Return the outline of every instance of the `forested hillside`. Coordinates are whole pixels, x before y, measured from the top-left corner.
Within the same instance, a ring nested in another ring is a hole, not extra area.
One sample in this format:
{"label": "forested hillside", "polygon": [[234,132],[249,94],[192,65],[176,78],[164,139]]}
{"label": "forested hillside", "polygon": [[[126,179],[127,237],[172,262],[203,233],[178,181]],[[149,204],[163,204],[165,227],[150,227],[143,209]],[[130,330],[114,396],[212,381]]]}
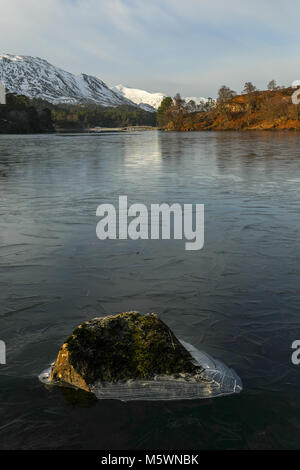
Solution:
{"label": "forested hillside", "polygon": [[73,106],[69,105],[57,105],[52,107],[52,116],[57,130],[66,129],[76,129],[81,130],[93,127],[120,127],[141,125],[156,126],[156,113],[150,112],[134,107],[124,105],[116,107],[104,107],[97,105],[89,105],[83,106],[77,105]]}
{"label": "forested hillside", "polygon": [[54,105],[43,100],[39,99],[31,99],[21,95],[7,94],[7,105],[0,105],[0,133],[40,133],[66,130],[69,131],[82,131],[92,127],[116,127],[142,125],[151,126],[156,126],[156,113],[150,112],[131,106],[105,107],[98,105]]}

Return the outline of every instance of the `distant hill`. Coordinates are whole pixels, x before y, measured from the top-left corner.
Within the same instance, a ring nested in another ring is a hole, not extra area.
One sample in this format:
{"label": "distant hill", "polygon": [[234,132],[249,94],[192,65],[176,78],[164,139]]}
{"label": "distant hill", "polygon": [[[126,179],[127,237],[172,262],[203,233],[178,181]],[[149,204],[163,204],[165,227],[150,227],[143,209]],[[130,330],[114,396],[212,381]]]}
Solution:
{"label": "distant hill", "polygon": [[165,94],[161,93],[151,93],[143,90],[126,87],[120,84],[111,89],[116,92],[122,96],[132,101],[137,104],[144,109],[148,111],[152,111],[153,112],[157,110],[160,105],[162,101],[166,96]]}
{"label": "distant hill", "polygon": [[[155,112],[159,107],[162,101],[167,95],[159,92],[153,93],[143,90],[126,87],[120,84],[112,88],[112,90],[118,93],[122,96],[128,99],[137,104],[142,108],[146,110]],[[208,100],[202,97],[187,97],[183,99],[187,102],[191,101],[190,100],[194,101],[196,105],[205,104]]]}

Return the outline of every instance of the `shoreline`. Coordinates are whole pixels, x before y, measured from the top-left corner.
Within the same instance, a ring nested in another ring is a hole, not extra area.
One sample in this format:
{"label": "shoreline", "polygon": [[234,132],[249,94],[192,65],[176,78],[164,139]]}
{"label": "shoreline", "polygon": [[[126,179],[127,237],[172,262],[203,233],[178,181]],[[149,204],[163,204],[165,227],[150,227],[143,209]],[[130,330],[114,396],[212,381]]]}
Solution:
{"label": "shoreline", "polygon": [[63,135],[74,134],[83,135],[81,134],[90,135],[97,135],[111,133],[124,133],[133,132],[156,131],[171,133],[184,133],[207,132],[213,133],[216,132],[221,132],[223,133],[228,132],[232,133],[236,132],[241,133],[257,133],[262,132],[275,133],[292,133],[294,134],[299,132],[300,128],[251,128],[243,128],[245,129],[231,128],[228,129],[220,128],[185,129],[178,130],[172,129],[165,129],[160,127],[142,126],[127,126],[129,127],[106,128],[68,129],[57,129],[52,131],[36,132],[29,132],[25,133],[19,132],[0,132],[0,136],[17,135]]}

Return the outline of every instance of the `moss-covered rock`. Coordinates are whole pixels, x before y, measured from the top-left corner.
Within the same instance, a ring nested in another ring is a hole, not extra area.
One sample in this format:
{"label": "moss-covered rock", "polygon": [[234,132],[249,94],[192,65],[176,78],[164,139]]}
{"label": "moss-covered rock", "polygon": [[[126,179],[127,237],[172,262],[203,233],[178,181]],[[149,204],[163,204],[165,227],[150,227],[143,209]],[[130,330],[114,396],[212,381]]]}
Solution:
{"label": "moss-covered rock", "polygon": [[70,384],[88,391],[92,390],[94,383],[98,381],[107,382],[115,382],[132,379],[150,379],[157,375],[170,375],[182,373],[196,373],[200,368],[195,365],[192,357],[170,330],[155,314],[142,315],[137,312],[126,312],[117,315],[93,319],[84,323],[74,330],[73,334],[64,343],[51,370],[50,381]]}

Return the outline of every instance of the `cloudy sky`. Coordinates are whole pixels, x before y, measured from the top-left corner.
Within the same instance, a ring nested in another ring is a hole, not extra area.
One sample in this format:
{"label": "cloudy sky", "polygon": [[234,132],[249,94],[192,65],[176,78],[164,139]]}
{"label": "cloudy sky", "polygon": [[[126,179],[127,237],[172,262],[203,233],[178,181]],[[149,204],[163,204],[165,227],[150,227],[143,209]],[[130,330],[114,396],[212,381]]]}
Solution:
{"label": "cloudy sky", "polygon": [[242,90],[244,81],[252,81],[260,88],[264,88],[269,80],[275,78],[279,84],[290,84],[293,80],[300,79],[300,30],[299,26],[300,10],[300,0],[93,0],[0,0],[1,11],[0,20],[0,52],[41,57],[56,65],[74,73],[83,72],[97,76],[110,85],[122,84],[151,91],[160,91],[173,95],[178,91],[187,96],[216,96],[217,89],[225,83],[237,91]]}

